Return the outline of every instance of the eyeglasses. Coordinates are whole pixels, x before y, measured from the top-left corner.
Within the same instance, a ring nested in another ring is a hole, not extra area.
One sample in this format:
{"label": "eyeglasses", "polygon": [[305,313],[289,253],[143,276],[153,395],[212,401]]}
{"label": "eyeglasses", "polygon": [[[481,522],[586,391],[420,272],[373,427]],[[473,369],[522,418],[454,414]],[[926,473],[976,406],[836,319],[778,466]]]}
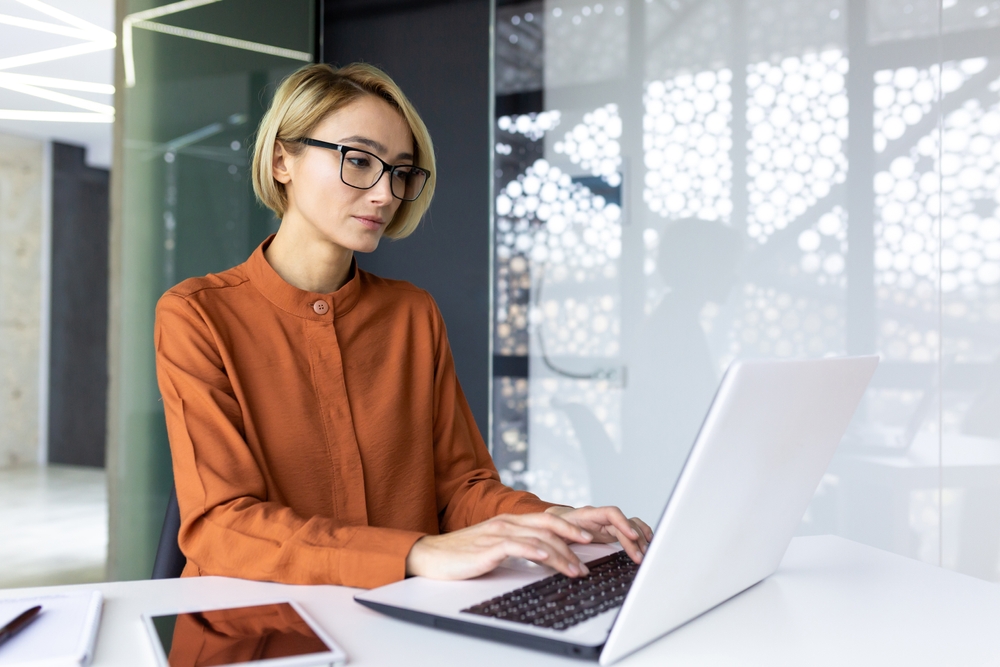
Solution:
{"label": "eyeglasses", "polygon": [[370,152],[345,145],[330,143],[310,138],[299,138],[297,142],[307,145],[340,152],[342,156],[340,173],[342,181],[348,186],[359,189],[369,189],[375,186],[386,172],[390,172],[390,189],[393,196],[404,201],[414,201],[419,197],[430,175],[428,170],[412,165],[391,165]]}

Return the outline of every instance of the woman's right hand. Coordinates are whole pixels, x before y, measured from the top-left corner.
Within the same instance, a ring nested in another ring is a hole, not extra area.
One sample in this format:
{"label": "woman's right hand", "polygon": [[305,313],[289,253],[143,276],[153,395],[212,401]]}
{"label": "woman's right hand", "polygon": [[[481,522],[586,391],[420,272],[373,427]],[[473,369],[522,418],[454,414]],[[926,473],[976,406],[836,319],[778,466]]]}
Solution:
{"label": "woman's right hand", "polygon": [[590,533],[553,514],[546,512],[520,515],[501,515],[467,528],[440,535],[428,535],[421,538],[414,544],[406,560],[406,574],[438,579],[456,580],[473,578],[492,571],[507,557],[519,557],[548,566],[570,577],[584,576],[590,572],[568,546],[566,542],[589,543],[594,539]]}

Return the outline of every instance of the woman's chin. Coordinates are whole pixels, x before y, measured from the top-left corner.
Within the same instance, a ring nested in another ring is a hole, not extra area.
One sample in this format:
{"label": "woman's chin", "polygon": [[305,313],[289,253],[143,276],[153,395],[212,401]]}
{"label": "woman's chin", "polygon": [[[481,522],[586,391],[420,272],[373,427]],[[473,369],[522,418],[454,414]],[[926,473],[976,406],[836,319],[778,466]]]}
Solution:
{"label": "woman's chin", "polygon": [[363,244],[359,244],[358,247],[353,248],[354,252],[365,253],[369,253],[374,252],[377,248],[379,241],[377,238],[373,243]]}
{"label": "woman's chin", "polygon": [[326,237],[328,241],[343,248],[354,252],[369,253],[374,251],[378,247],[382,234],[382,230],[353,229],[343,233],[348,230],[339,229],[337,230],[322,230],[322,234]]}
{"label": "woman's chin", "polygon": [[350,249],[356,252],[369,253],[376,250],[382,237],[382,230],[380,229],[377,231],[365,231],[359,234],[355,234],[350,245]]}

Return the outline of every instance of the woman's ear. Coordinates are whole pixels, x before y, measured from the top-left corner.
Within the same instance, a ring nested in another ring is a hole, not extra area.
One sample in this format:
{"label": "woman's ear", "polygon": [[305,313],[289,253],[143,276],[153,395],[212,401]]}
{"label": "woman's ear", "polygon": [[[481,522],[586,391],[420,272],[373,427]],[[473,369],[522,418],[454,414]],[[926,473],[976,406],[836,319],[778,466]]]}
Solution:
{"label": "woman's ear", "polygon": [[292,156],[286,151],[284,146],[281,141],[275,140],[274,147],[272,154],[272,176],[279,183],[286,184],[290,182],[291,176],[289,169]]}

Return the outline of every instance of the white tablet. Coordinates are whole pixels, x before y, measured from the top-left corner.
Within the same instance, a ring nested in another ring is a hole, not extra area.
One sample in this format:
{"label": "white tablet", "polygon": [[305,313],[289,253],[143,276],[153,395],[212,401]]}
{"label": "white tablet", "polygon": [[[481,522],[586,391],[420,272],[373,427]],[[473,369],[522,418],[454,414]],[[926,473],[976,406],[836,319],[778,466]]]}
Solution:
{"label": "white tablet", "polygon": [[143,614],[142,619],[148,633],[159,667],[310,667],[324,665],[343,665],[346,661],[346,654],[295,601],[278,602],[231,608],[186,610],[174,613]]}

